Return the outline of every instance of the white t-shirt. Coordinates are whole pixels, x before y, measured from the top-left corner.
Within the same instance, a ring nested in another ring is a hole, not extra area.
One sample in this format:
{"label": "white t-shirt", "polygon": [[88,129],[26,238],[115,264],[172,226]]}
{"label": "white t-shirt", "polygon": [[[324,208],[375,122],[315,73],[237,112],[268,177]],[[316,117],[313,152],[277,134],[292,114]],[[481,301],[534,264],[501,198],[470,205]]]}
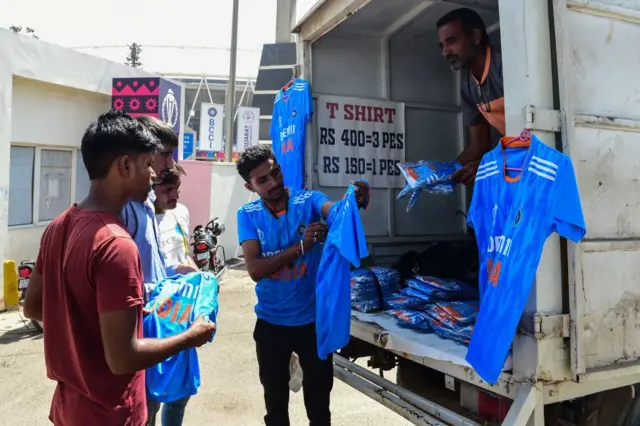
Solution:
{"label": "white t-shirt", "polygon": [[189,251],[189,212],[185,205],[178,203],[175,209],[169,210],[162,214],[156,214],[159,229],[161,250],[166,262],[166,266],[175,266],[179,264],[186,264]]}

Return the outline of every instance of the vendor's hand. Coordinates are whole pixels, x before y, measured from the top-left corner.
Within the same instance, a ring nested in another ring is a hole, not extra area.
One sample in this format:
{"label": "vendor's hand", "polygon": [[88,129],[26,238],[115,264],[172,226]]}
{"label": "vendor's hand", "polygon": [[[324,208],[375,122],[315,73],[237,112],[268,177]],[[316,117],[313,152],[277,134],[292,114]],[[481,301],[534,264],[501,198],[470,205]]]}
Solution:
{"label": "vendor's hand", "polygon": [[198,317],[192,324],[186,332],[189,340],[190,346],[195,347],[199,347],[210,341],[216,328],[216,324],[212,322],[207,320],[203,317]]}
{"label": "vendor's hand", "polygon": [[192,272],[196,272],[199,270],[193,266],[189,264],[180,264],[177,268],[176,270],[177,274],[184,275],[185,275]]}
{"label": "vendor's hand", "polygon": [[303,240],[303,246],[305,253],[311,250],[311,249],[316,242],[325,241],[328,229],[326,225],[320,222],[314,222],[307,226],[304,233]]}
{"label": "vendor's hand", "polygon": [[473,161],[466,164],[460,169],[453,173],[452,179],[459,183],[463,183],[463,184],[468,186],[473,185],[477,171],[480,161]]}
{"label": "vendor's hand", "polygon": [[369,199],[370,193],[370,188],[365,181],[353,181],[350,183],[356,186],[355,191],[356,202],[357,202],[359,208],[363,208],[365,203]]}

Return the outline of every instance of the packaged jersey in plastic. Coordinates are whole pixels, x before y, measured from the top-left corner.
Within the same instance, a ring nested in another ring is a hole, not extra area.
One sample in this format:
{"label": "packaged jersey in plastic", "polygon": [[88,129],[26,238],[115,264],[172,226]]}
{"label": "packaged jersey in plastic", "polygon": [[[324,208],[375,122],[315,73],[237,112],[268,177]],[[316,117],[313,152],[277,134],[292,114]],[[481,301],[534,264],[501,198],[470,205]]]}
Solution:
{"label": "packaged jersey in plastic", "polygon": [[351,297],[351,306],[361,312],[368,312],[377,311],[383,309],[383,295],[376,276],[372,271],[366,268],[359,268],[352,271],[350,275]]}
{"label": "packaged jersey in plastic", "polygon": [[405,309],[410,310],[421,310],[425,308],[427,303],[425,300],[415,297],[407,296],[401,293],[398,293],[388,300],[387,303],[392,309],[401,310]]}
{"label": "packaged jersey in plastic", "polygon": [[461,167],[460,163],[455,162],[419,161],[420,162],[402,163],[398,165],[407,182],[407,186],[398,194],[397,199],[410,195],[410,199],[406,211],[410,211],[417,202],[422,191],[432,194],[449,194],[453,193],[455,187],[455,183],[451,178],[452,174]]}
{"label": "packaged jersey in plastic", "polygon": [[395,269],[377,266],[373,266],[369,268],[375,275],[378,281],[384,301],[390,298],[400,289],[402,282],[402,277],[399,271],[395,270]]}
{"label": "packaged jersey in plastic", "polygon": [[[206,272],[194,272],[186,275],[176,276],[162,280],[150,294],[150,300],[145,307],[152,312],[145,316],[143,323],[144,337],[163,338],[172,336],[187,330],[195,319],[202,316],[215,323],[218,311],[218,280],[213,274]],[[175,355],[146,370],[146,381],[148,397],[160,402],[169,403],[196,394],[200,385],[200,373],[197,353],[195,347],[181,351]]]}
{"label": "packaged jersey in plastic", "polygon": [[405,310],[392,310],[388,313],[393,316],[396,320],[399,325],[403,327],[410,328],[427,332],[431,329],[428,317],[423,313],[419,311],[408,310],[404,309]]}
{"label": "packaged jersey in plastic", "polygon": [[478,294],[477,290],[468,284],[457,280],[449,280],[433,277],[416,275],[414,278],[406,280],[406,284],[410,287],[429,295],[433,294],[434,292],[438,294],[440,299],[445,300],[462,300],[464,299],[473,300],[478,298]]}

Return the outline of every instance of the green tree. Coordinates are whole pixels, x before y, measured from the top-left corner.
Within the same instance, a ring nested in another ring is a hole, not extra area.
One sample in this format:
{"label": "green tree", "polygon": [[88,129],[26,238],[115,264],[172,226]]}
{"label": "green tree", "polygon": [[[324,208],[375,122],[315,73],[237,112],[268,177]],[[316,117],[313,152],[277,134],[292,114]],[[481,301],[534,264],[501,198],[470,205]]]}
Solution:
{"label": "green tree", "polygon": [[140,60],[140,55],[142,51],[142,47],[138,44],[134,42],[130,45],[128,45],[129,51],[125,64],[135,68],[139,68],[142,64]]}
{"label": "green tree", "polygon": [[39,39],[39,37],[35,34],[35,30],[30,27],[25,27],[12,25],[9,28],[10,31],[23,34],[30,35],[34,38]]}

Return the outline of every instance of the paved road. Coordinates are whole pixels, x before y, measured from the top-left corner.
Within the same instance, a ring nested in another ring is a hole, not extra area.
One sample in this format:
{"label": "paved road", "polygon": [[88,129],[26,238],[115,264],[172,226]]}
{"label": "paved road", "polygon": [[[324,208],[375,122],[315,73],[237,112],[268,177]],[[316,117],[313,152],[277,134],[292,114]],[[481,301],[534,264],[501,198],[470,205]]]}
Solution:
{"label": "paved road", "polygon": [[[218,333],[213,344],[205,346],[199,351],[203,384],[199,394],[193,397],[187,408],[185,426],[206,426],[210,425],[245,426],[261,425],[263,412],[262,388],[259,383],[252,334],[255,317],[253,310],[255,296],[252,283],[243,271],[229,271],[223,281],[220,296],[221,308]],[[0,425],[48,425],[46,418],[54,385],[45,376],[41,337],[25,333],[18,314],[14,313],[0,314]],[[370,425],[403,426],[410,424],[394,413],[337,380],[332,395],[333,425],[366,426]],[[301,392],[291,396],[291,413],[292,425],[303,425],[307,424]]]}

